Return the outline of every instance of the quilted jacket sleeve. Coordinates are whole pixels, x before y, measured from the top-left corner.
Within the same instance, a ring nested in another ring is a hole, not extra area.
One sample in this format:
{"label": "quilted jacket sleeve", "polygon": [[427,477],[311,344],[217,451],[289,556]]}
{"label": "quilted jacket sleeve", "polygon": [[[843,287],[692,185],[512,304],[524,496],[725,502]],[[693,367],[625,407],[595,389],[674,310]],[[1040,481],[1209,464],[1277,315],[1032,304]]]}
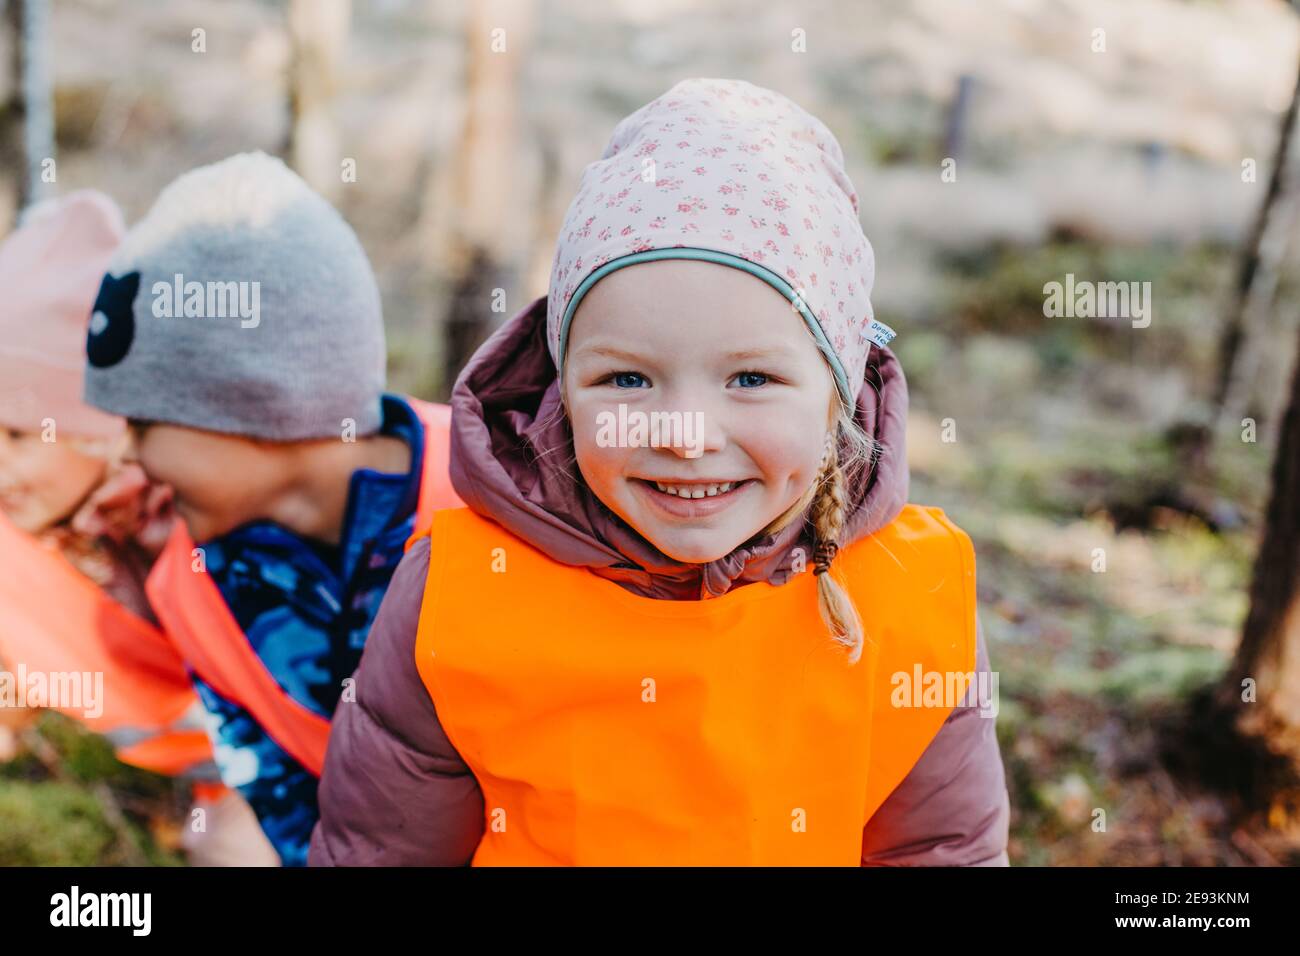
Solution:
{"label": "quilted jacket sleeve", "polygon": [[[1007,844],[1010,809],[1002,761],[995,731],[995,715],[984,716],[979,704],[954,708],[941,729],[911,771],[871,817],[863,831],[862,866],[1008,866]],[[983,632],[977,618],[977,672],[990,672],[989,661]],[[967,701],[975,702],[974,687]],[[983,710],[995,711],[990,703]]]}
{"label": "quilted jacket sleeve", "polygon": [[427,537],[415,544],[399,564],[371,631],[355,679],[355,701],[342,700],[335,713],[319,793],[321,817],[313,832],[308,863],[314,866],[468,865],[484,832],[483,796],[475,778],[443,732],[434,705],[416,669],[413,650],[431,551]]}

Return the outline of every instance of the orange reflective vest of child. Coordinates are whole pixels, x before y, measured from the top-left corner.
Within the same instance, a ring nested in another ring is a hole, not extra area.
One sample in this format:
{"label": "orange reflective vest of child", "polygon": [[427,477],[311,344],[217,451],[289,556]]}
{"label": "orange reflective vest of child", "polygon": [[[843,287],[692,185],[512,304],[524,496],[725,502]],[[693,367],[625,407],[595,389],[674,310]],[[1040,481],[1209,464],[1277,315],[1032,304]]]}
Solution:
{"label": "orange reflective vest of child", "polygon": [[123,607],[52,548],[23,532],[0,514],[0,664],[10,669],[10,681],[39,677],[44,690],[32,703],[59,711],[115,742],[117,758],[126,763],[169,776],[207,766],[213,757],[207,733],[190,718],[201,705],[175,649],[156,627]]}
{"label": "orange reflective vest of child", "polygon": [[[212,580],[197,561],[196,548],[183,523],[178,521],[146,584],[146,591],[159,620],[189,666],[222,696],[243,706],[284,750],[316,776],[320,776],[329,735],[330,721],[303,706],[286,693],[256,654]],[[448,471],[450,407],[406,398],[424,425],[424,457],[416,521],[418,530],[427,527],[437,509],[462,505],[451,486]]]}
{"label": "orange reflective vest of child", "polygon": [[494,523],[464,508],[439,512],[432,523],[430,564],[415,650],[416,664],[449,739],[475,775],[486,803],[483,835],[473,865],[860,865],[863,826],[919,759],[961,697],[917,696],[907,684],[935,676],[950,688],[974,677],[976,648],[975,559],[970,538],[937,508],[908,505],[891,525],[841,550],[833,567],[857,604],[868,640],[860,661],[849,665],[845,646],[832,641],[818,613],[815,576],[808,569],[779,587],[756,582],[703,602],[643,598],[581,568],[561,565]]}

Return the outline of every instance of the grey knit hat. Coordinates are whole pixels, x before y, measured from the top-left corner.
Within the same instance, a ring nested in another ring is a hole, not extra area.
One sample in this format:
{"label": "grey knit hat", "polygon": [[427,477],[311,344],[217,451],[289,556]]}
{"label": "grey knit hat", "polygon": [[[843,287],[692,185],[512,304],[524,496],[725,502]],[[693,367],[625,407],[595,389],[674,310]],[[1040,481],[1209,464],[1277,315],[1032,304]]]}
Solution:
{"label": "grey knit hat", "polygon": [[351,426],[357,436],[375,432],[380,426],[386,355],[380,298],[371,266],[353,231],[333,208],[278,159],[251,152],[190,171],[167,186],[144,219],[131,230],[110,263],[92,313],[87,343],[86,402],[125,417],[279,441],[337,437]]}

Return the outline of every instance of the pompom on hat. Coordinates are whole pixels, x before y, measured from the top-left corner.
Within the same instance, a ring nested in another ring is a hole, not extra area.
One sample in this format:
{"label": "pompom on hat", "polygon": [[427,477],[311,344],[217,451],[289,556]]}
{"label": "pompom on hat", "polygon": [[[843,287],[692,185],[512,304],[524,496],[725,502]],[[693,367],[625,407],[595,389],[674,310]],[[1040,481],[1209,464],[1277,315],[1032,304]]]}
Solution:
{"label": "pompom on hat", "polygon": [[748,271],[784,295],[802,317],[834,373],[839,393],[851,407],[861,389],[871,345],[886,346],[895,332],[875,319],[869,299],[874,279],[874,254],[858,220],[858,196],[844,170],[841,146],[822,122],[780,94],[738,80],[689,78],[619,122],[600,160],[588,165],[562,227],[550,281],[547,318],[548,345],[557,370],[562,372],[569,328],[580,301],[595,283],[616,269],[646,261],[694,258]]}

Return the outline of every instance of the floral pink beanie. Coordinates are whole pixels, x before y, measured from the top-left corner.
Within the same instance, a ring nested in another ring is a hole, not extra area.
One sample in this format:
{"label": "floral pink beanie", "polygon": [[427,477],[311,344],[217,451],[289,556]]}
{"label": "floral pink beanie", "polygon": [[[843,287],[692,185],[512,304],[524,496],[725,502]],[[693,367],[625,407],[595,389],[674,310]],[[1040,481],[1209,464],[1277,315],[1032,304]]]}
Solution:
{"label": "floral pink beanie", "polygon": [[841,147],[823,123],[781,95],[736,79],[686,79],[618,124],[600,160],[587,166],[560,233],[548,298],[548,342],[557,370],[562,369],[569,327],[581,299],[598,280],[620,267],[661,259],[696,259],[737,267],[767,282],[795,305],[833,370],[841,396],[852,406],[862,385],[871,344],[886,346],[895,332],[874,319],[869,299],[874,277],[874,255],[858,221],[858,197],[844,170]]}

